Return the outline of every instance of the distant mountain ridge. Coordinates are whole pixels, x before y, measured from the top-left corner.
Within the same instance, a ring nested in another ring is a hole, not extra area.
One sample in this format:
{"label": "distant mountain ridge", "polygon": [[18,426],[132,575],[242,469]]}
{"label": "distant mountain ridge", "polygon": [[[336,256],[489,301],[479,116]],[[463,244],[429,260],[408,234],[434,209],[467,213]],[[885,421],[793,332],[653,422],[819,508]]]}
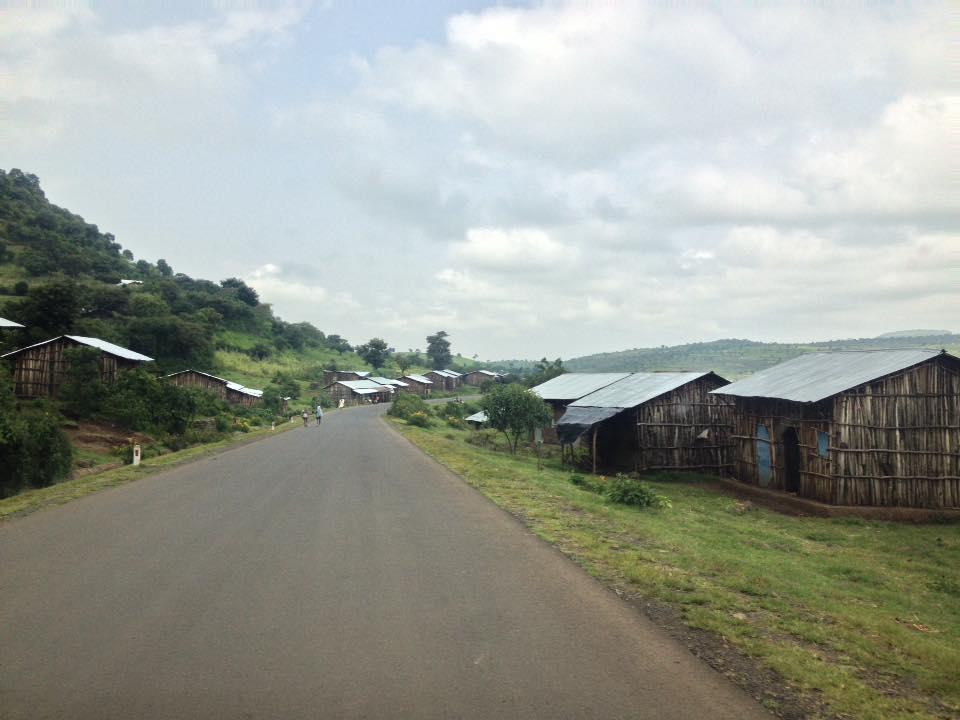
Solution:
{"label": "distant mountain ridge", "polygon": [[670,370],[714,371],[728,379],[735,379],[809,352],[831,350],[862,350],[919,347],[946,350],[955,354],[960,353],[960,334],[916,335],[911,333],[924,331],[906,331],[912,334],[889,333],[873,338],[836,340],[806,343],[767,343],[743,339],[730,339],[655,348],[639,348],[615,352],[594,354],[567,360],[564,364],[567,370],[574,372],[614,372]]}

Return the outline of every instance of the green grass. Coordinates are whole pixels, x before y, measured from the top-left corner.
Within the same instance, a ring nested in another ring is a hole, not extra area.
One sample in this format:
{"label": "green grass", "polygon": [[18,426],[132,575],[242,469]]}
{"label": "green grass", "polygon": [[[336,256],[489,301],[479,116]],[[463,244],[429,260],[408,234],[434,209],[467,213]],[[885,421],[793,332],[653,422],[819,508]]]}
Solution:
{"label": "green grass", "polygon": [[245,434],[237,434],[219,442],[192,447],[184,450],[146,459],[137,467],[127,466],[33,490],[26,491],[11,497],[0,499],[0,521],[32,513],[47,507],[64,504],[73,500],[136,480],[160,471],[216,453],[236,445],[249,442],[298,427],[299,423],[282,423],[274,431],[267,427],[255,430]]}
{"label": "green grass", "polygon": [[569,474],[551,461],[538,473],[535,460],[478,448],[463,442],[469,432],[440,427],[426,430],[391,421],[405,436],[511,513],[520,516],[537,535],[554,544],[598,578],[623,592],[668,603],[679,610],[685,623],[718,634],[758,662],[780,673],[795,689],[817,695],[838,715],[868,719],[948,717],[960,712],[960,528],[955,525],[919,526],[857,520],[788,517],[727,497],[701,485],[652,478],[651,485],[673,502],[670,510],[637,510],[615,505],[570,483]]}

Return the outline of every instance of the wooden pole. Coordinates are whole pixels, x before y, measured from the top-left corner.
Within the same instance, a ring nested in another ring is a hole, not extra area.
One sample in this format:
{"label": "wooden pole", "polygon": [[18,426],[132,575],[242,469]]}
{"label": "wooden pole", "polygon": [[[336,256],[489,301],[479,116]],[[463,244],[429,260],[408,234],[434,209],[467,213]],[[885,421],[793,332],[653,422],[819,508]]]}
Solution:
{"label": "wooden pole", "polygon": [[597,474],[597,439],[598,427],[594,426],[592,441],[592,446],[593,474]]}

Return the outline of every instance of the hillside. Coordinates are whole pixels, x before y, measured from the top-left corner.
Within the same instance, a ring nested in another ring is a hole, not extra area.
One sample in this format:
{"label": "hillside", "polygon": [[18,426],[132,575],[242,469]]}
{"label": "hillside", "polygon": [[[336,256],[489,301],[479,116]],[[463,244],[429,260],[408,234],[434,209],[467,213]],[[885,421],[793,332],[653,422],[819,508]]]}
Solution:
{"label": "hillside", "polygon": [[[112,235],[46,199],[37,176],[16,169],[0,172],[0,315],[27,325],[27,329],[0,335],[0,352],[65,333],[99,337],[156,358],[156,369],[165,372],[193,368],[219,374],[257,388],[275,382],[298,394],[316,390],[324,368],[373,370],[353,352],[351,344],[338,334],[327,334],[308,323],[288,323],[275,316],[269,304],[261,302],[255,290],[236,277],[214,282],[177,273],[166,261],[136,259],[132,251],[121,246]],[[408,373],[427,370],[426,356],[407,353]],[[380,372],[396,376],[403,373],[394,356]],[[476,362],[456,355],[453,366],[469,370]]]}
{"label": "hillside", "polygon": [[767,343],[748,340],[732,339],[657,348],[640,348],[616,352],[595,354],[566,360],[564,364],[569,371],[586,372],[644,371],[665,370],[712,370],[730,379],[736,379],[807,352],[821,350],[862,350],[907,347],[921,347],[947,350],[956,354],[960,351],[960,334],[950,334],[917,337],[894,334],[873,338],[826,341],[799,344]]}

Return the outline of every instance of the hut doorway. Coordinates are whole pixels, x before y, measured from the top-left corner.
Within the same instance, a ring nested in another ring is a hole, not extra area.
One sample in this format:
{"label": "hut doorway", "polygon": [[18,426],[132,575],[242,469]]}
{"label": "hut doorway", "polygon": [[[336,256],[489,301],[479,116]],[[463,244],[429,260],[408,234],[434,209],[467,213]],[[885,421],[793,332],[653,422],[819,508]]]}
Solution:
{"label": "hut doorway", "polygon": [[787,492],[800,493],[801,452],[798,433],[794,427],[788,427],[783,432],[782,439],[784,450],[785,491]]}
{"label": "hut doorway", "polygon": [[768,487],[772,478],[772,458],[770,438],[770,433],[763,423],[757,425],[756,450],[758,480],[760,487]]}

